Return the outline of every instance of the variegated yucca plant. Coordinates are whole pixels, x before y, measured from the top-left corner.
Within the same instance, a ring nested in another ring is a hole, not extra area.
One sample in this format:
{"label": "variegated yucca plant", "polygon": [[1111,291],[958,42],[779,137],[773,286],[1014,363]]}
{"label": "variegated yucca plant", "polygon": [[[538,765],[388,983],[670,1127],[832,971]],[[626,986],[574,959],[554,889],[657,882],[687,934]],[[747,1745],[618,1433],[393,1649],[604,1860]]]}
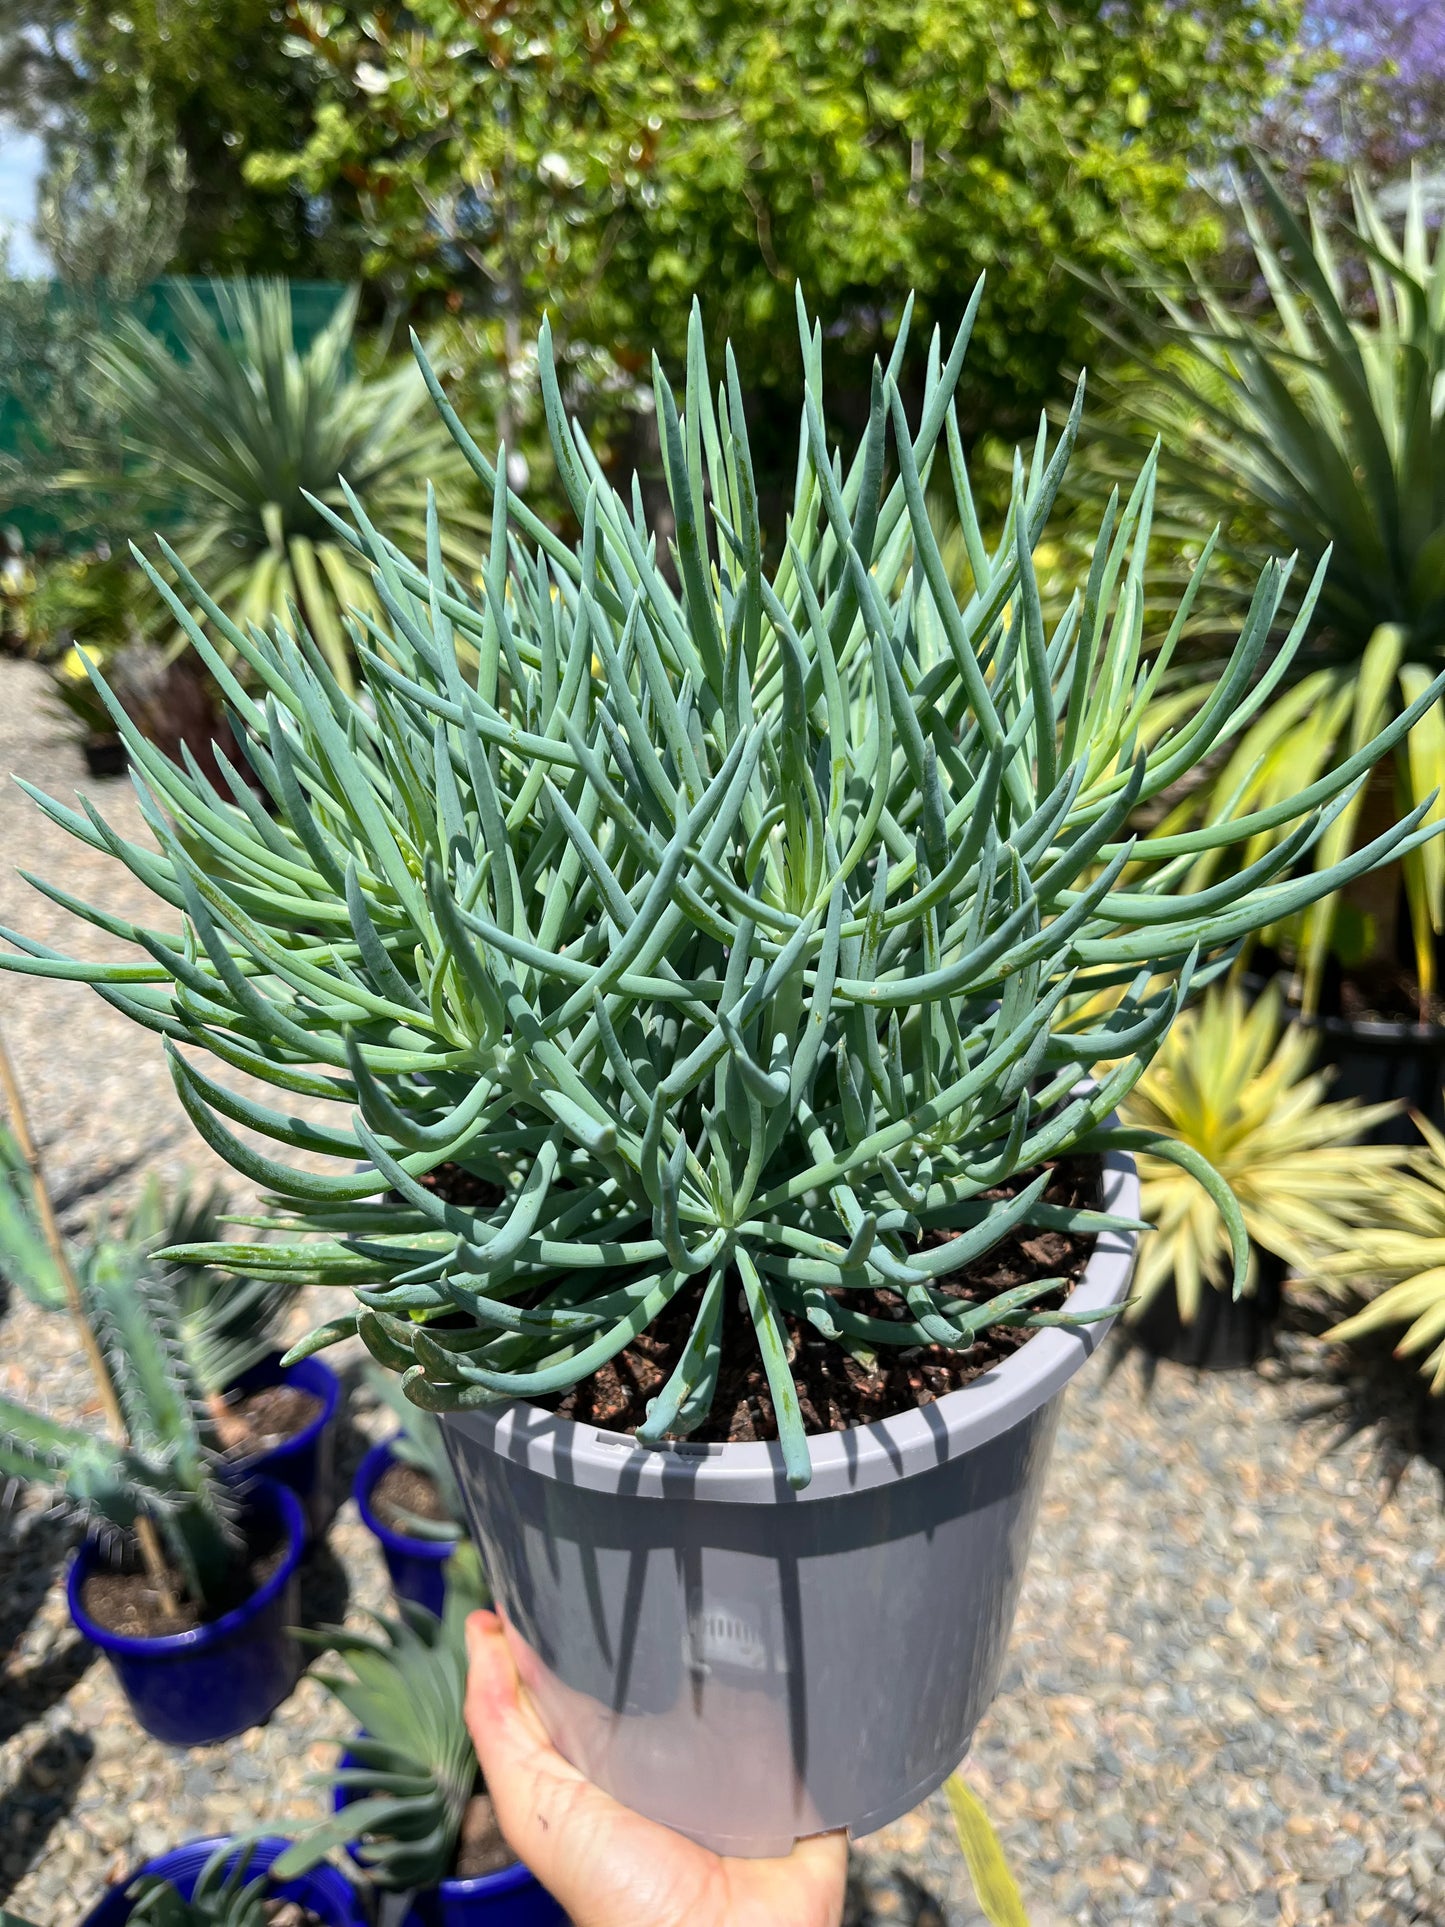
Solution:
{"label": "variegated yucca plant", "polygon": [[[775,566],[765,554],[737,369],[713,391],[695,318],[681,411],[659,369],[654,386],[672,510],[670,561],[647,525],[640,489],[618,495],[562,403],[545,331],[539,360],[556,460],[581,535],[568,543],[518,501],[431,380],[435,403],[491,499],[491,559],[476,595],[449,571],[434,509],[423,554],[406,555],[376,532],[354,494],[333,527],[370,562],[379,609],[350,625],[366,690],[353,701],[308,637],[237,627],[166,548],[179,588],[152,576],[223,690],[268,809],[237,770],[218,789],[142,741],[114,703],[156,850],[121,837],[84,798],[78,811],[32,792],[52,819],[133,872],[164,910],[145,925],[41,886],[124,947],[115,962],[71,961],[17,934],[6,967],[83,981],[165,1041],[181,1098],[205,1140],[276,1199],[301,1236],[243,1254],[247,1270],[349,1289],[345,1306],[298,1351],[355,1333],[432,1410],[556,1394],[598,1369],[675,1304],[691,1333],[637,1435],[656,1443],[706,1422],[724,1351],[761,1353],[789,1477],[804,1484],[810,1465],[789,1350],[805,1327],[851,1350],[937,1345],[964,1352],[990,1324],[1041,1325],[1070,1315],[1036,1307],[1051,1280],[976,1301],[959,1276],[1016,1225],[1097,1229],[1111,1219],[1045,1203],[1045,1159],[1142,1143],[1194,1170],[1219,1198],[1242,1279],[1248,1239],[1229,1193],[1187,1148],[1108,1123],[1195,985],[1246,936],[1426,838],[1423,806],[1323,871],[1293,872],[1445,685],[1442,677],[1297,796],[1138,844],[1130,820],[1248,727],[1286,676],[1320,589],[1317,571],[1287,637],[1273,634],[1291,564],[1268,563],[1221,679],[1161,730],[1144,726],[1189,614],[1193,586],[1166,635],[1145,635],[1142,587],[1155,466],[1106,511],[1089,568],[1056,624],[1045,624],[1034,560],[1078,427],[1018,462],[1002,538],[987,548],[974,509],[953,400],[979,293],[949,350],[932,340],[919,420],[909,421],[898,386],[907,328],[874,378],[867,432],[846,462],[826,439],[821,328],[803,323],[806,375],[796,483]],[[974,587],[956,597],[929,521],[927,490],[951,477]],[[1267,837],[1265,852],[1205,890],[1184,883],[1199,856]],[[449,1162],[494,1184],[496,1204],[461,1205],[422,1181]],[[281,1093],[271,1104],[236,1090],[205,1058]],[[234,1250],[204,1245],[183,1255],[235,1264]]]}

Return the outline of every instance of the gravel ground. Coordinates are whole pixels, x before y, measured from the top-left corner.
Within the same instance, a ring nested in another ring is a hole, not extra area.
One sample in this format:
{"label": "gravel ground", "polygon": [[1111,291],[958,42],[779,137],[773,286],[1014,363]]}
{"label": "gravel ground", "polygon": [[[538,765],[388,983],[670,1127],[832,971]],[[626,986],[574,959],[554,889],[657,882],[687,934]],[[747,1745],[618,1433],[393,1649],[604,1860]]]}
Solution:
{"label": "gravel ground", "polygon": [[[1098,1364],[1070,1395],[1001,1694],[977,1735],[968,1773],[998,1824],[1036,1927],[1109,1927],[1126,1920],[1181,1927],[1248,1927],[1261,1923],[1445,1927],[1444,1559],[1439,1478],[1417,1461],[1386,1495],[1373,1442],[1363,1433],[1335,1446],[1329,1422],[1313,1416],[1322,1349],[1301,1337],[1263,1374],[1205,1378],[1164,1366],[1148,1389],[1134,1360],[1110,1375]],[[0,1528],[0,1902],[48,1927],[74,1927],[107,1879],[182,1836],[266,1819],[291,1826],[320,1810],[305,1776],[327,1760],[338,1720],[308,1679],[265,1729],[220,1747],[172,1753],[137,1734],[105,1667],[70,1632],[60,1584],[74,1532],[32,1507]],[[72,1212],[128,1196],[141,1165],[202,1168],[156,1048],[81,988],[3,979],[0,1009],[57,1186]],[[979,1927],[945,1805],[940,1796],[856,1849],[849,1927]],[[104,862],[63,837],[9,785],[0,795],[0,920],[57,942],[68,920],[14,880],[9,863],[31,866],[116,909],[131,901]],[[0,662],[0,753],[5,765],[63,796],[81,784],[116,818],[132,817],[125,784],[82,782],[79,757],[38,704],[39,676],[29,665]],[[88,1408],[82,1362],[63,1322],[13,1305],[0,1320],[0,1388],[70,1416]],[[381,1563],[348,1502],[306,1576],[307,1617],[325,1621],[384,1598]],[[377,1420],[354,1400],[341,1457],[350,1466]]]}

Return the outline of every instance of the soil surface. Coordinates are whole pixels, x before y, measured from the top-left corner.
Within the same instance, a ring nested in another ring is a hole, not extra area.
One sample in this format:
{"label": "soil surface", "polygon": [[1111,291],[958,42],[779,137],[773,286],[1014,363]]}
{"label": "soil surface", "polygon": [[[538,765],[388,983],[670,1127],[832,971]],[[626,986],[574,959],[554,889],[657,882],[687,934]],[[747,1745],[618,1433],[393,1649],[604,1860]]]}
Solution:
{"label": "soil surface", "polygon": [[257,1388],[227,1401],[223,1420],[218,1415],[218,1427],[227,1450],[243,1460],[276,1449],[306,1429],[323,1411],[323,1401],[316,1395],[293,1385],[279,1384]]}
{"label": "soil surface", "polygon": [[501,1833],[490,1796],[482,1790],[473,1796],[463,1814],[453,1877],[460,1879],[471,1879],[496,1872],[514,1863],[516,1857],[506,1843]]}
{"label": "soil surface", "polygon": [[1393,965],[1369,964],[1340,975],[1335,998],[1339,1015],[1351,1022],[1381,1021],[1413,1025],[1445,1023],[1445,1001],[1432,993],[1422,993],[1420,986],[1408,971]]}
{"label": "soil surface", "polygon": [[183,1575],[173,1567],[167,1568],[167,1579],[176,1607],[170,1611],[133,1550],[127,1554],[120,1569],[89,1574],[80,1594],[85,1610],[106,1630],[132,1638],[155,1638],[196,1629],[244,1603],[278,1570],[288,1552],[285,1538],[269,1534],[264,1541],[251,1541],[229,1584],[207,1605],[186,1598]]}
{"label": "soil surface", "polygon": [[[808,1433],[839,1431],[914,1409],[978,1379],[1028,1340],[1033,1332],[1021,1327],[988,1327],[966,1352],[936,1346],[879,1349],[871,1366],[820,1335],[808,1322],[787,1315],[793,1378]],[[646,1416],[647,1404],[670,1375],[689,1337],[703,1286],[703,1281],[679,1295],[651,1328],[593,1376],[548,1405],[560,1415],[628,1434]],[[952,1301],[979,1302],[1020,1285],[1058,1277],[1066,1282],[1039,1297],[1030,1310],[1059,1310],[1081,1274],[1093,1249],[1094,1237],[1022,1227],[963,1270],[938,1282],[939,1295]],[[706,1422],[689,1436],[704,1443],[774,1440],[778,1428],[762,1362],[745,1316],[726,1321],[735,1342],[724,1353],[716,1396]],[[1099,1162],[1092,1158],[1056,1162],[1043,1198],[1050,1203],[1097,1207],[1100,1195]],[[882,1290],[847,1293],[849,1308],[884,1320],[906,1316],[898,1293]],[[1005,1197],[1024,1187],[1032,1173],[1023,1173],[986,1196]],[[922,1246],[943,1244],[956,1233],[937,1231],[924,1233]]]}
{"label": "soil surface", "polygon": [[423,1469],[395,1460],[377,1481],[372,1490],[370,1504],[377,1517],[396,1532],[407,1533],[410,1521],[418,1518],[437,1523],[448,1522],[449,1515],[438,1491],[435,1480]]}
{"label": "soil surface", "polygon": [[[453,1162],[445,1162],[417,1178],[416,1182],[424,1189],[435,1192],[447,1202],[466,1208],[491,1208],[502,1201],[506,1194],[501,1186]],[[398,1201],[398,1194],[391,1192],[388,1197]]]}

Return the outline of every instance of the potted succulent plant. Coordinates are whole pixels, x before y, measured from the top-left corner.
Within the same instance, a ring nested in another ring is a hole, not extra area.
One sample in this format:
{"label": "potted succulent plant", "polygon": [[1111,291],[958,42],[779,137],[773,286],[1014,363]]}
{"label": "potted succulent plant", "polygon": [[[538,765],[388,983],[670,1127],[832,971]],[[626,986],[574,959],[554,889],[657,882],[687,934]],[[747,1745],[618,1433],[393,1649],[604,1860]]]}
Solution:
{"label": "potted succulent plant", "polygon": [[353,1490],[362,1521],[379,1541],[396,1598],[413,1601],[439,1616],[443,1612],[448,1566],[461,1533],[462,1502],[437,1419],[405,1400],[394,1377],[373,1370],[367,1378],[378,1397],[398,1417],[399,1431],[391,1438],[372,1446],[359,1463]]}
{"label": "potted succulent plant", "polygon": [[280,1362],[281,1326],[296,1293],[284,1283],[229,1270],[170,1264],[156,1255],[165,1246],[214,1240],[221,1230],[223,1199],[218,1187],[198,1195],[184,1182],[171,1194],[151,1175],[117,1227],[98,1227],[57,1254],[45,1234],[38,1190],[41,1180],[14,1136],[0,1125],[0,1276],[43,1307],[59,1310],[67,1304],[63,1266],[83,1271],[106,1246],[110,1261],[145,1270],[152,1298],[166,1297],[191,1374],[231,1468],[280,1482],[298,1493],[312,1533],[322,1530],[334,1510],[334,1443],[341,1389],[335,1373],[318,1358],[283,1367]]}
{"label": "potted succulent plant", "polygon": [[[543,1715],[564,1753],[623,1801],[725,1850],[764,1853],[816,1828],[873,1828],[917,1802],[956,1765],[996,1685],[1062,1391],[1125,1296],[1137,1218],[1131,1152],[1144,1147],[1197,1173],[1222,1209],[1242,1283],[1249,1239],[1229,1191],[1186,1146],[1110,1122],[1190,993],[1248,934],[1427,839],[1423,806],[1325,869],[1293,872],[1445,685],[1440,679],[1296,797],[1176,835],[1136,843],[1128,823],[1247,725],[1290,667],[1319,591],[1314,581],[1287,636],[1273,634],[1290,568],[1268,564],[1225,672],[1194,706],[1152,713],[1190,604],[1147,655],[1142,590],[1155,472],[1107,509],[1086,580],[1048,628],[1033,564],[1078,426],[1019,462],[998,547],[979,532],[953,403],[978,295],[954,343],[930,345],[921,420],[909,422],[898,386],[905,339],[877,374],[863,443],[846,463],[825,439],[821,329],[803,323],[805,387],[797,483],[776,566],[765,555],[736,368],[714,396],[695,319],[682,411],[659,369],[654,385],[671,501],[674,567],[565,414],[545,332],[538,357],[557,462],[581,535],[568,544],[525,508],[431,383],[438,408],[492,500],[491,556],[478,594],[447,571],[435,512],[420,556],[378,536],[356,499],[334,525],[371,562],[379,607],[351,624],[366,700],[349,698],[307,636],[241,630],[186,570],[153,578],[223,689],[273,817],[233,771],[219,790],[126,731],[155,851],[47,798],[53,820],[122,861],[169,909],[162,929],[71,904],[127,947],[125,961],[73,961],[19,935],[3,966],[86,981],[166,1041],[180,1097],[206,1141],[289,1210],[294,1236],[246,1257],[259,1273],[353,1292],[300,1353],[356,1332],[419,1406],[440,1411],[472,1526]],[[955,596],[930,523],[927,488],[949,475],[968,542],[973,590]],[[1181,887],[1194,858],[1286,832],[1211,888]],[[208,1056],[283,1093],[264,1103],[203,1066]],[[346,1106],[330,1124],[297,1115],[296,1094]],[[225,1245],[173,1254],[225,1264]]]}
{"label": "potted succulent plant", "polygon": [[562,1909],[509,1850],[498,1828],[463,1718],[466,1676],[465,1621],[489,1599],[473,1547],[457,1551],[442,1617],[410,1605],[401,1621],[378,1619],[379,1637],[329,1627],[307,1637],[335,1649],[348,1661],[350,1675],[316,1675],[361,1726],[326,1779],[333,1789],[335,1817],[301,1838],[276,1865],[282,1875],[306,1873],[335,1846],[346,1846],[381,1892],[408,1896],[399,1927],[566,1927]]}
{"label": "potted succulent plant", "polygon": [[334,1868],[320,1866],[294,1878],[277,1877],[272,1870],[289,1843],[273,1837],[253,1840],[209,1839],[192,1842],[152,1859],[116,1885],[85,1917],[80,1927],[260,1927],[363,1927],[365,1918],[353,1888]]}
{"label": "potted succulent plant", "polygon": [[295,1495],[273,1481],[251,1478],[242,1489],[224,1480],[218,1442],[181,1344],[172,1301],[126,1247],[101,1244],[76,1276],[89,1352],[115,1435],[107,1438],[0,1398],[0,1476],[48,1486],[95,1523],[67,1574],[67,1598],[76,1627],[107,1654],[138,1722],[157,1739],[184,1746],[221,1740],[263,1720],[294,1685],[298,1658],[288,1627],[296,1615],[296,1576],[305,1542],[305,1521]]}
{"label": "potted succulent plant", "polygon": [[1124,1325],[1147,1352],[1203,1369],[1226,1369],[1253,1365],[1270,1338],[1288,1272],[1311,1268],[1318,1252],[1344,1249],[1405,1154],[1399,1146],[1360,1142],[1392,1107],[1326,1101],[1330,1072],[1311,1071],[1316,1042],[1305,1029],[1286,1025],[1281,994],[1271,985],[1251,1005],[1234,985],[1214,989],[1181,1019],[1119,1111],[1124,1122],[1186,1144],[1225,1178],[1240,1205],[1250,1240],[1249,1268],[1242,1293],[1230,1293],[1231,1239],[1215,1204],[1178,1166],[1146,1153],[1140,1154],[1141,1214],[1152,1227],[1143,1242]]}

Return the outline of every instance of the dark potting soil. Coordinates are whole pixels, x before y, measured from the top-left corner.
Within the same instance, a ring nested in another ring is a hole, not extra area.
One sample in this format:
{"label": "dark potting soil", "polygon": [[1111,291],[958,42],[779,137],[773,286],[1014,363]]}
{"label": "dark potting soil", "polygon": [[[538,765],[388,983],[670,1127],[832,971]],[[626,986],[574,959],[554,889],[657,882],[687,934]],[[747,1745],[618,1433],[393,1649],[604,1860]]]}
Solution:
{"label": "dark potting soil", "polygon": [[434,1479],[423,1469],[395,1460],[372,1487],[370,1505],[379,1519],[394,1530],[405,1534],[410,1519],[420,1518],[437,1523],[447,1522],[449,1516]]}
{"label": "dark potting soil", "polygon": [[1445,1022],[1445,1003],[1434,993],[1424,993],[1409,971],[1393,965],[1369,964],[1340,975],[1337,992],[1338,1015],[1351,1022],[1381,1021],[1416,1026],[1422,1024],[1440,1025]]}
{"label": "dark potting soil", "polygon": [[90,1573],[82,1585],[81,1599],[86,1612],[107,1631],[135,1638],[155,1638],[192,1630],[222,1616],[248,1600],[278,1569],[287,1554],[285,1533],[273,1528],[250,1537],[229,1581],[206,1607],[186,1597],[183,1575],[168,1566],[167,1579],[177,1610],[167,1611],[135,1548],[128,1549],[115,1569]]}
{"label": "dark potting soil", "polygon": [[[1369,959],[1344,969],[1333,956],[1328,959],[1321,984],[1320,1015],[1356,1023],[1372,1022],[1445,1025],[1445,999],[1435,993],[1423,993],[1413,970],[1388,958]],[[1250,956],[1248,981],[1281,977],[1287,991],[1291,975],[1290,967],[1280,952],[1262,945]]]}
{"label": "dark potting soil", "polygon": [[[465,1208],[490,1208],[501,1202],[506,1194],[503,1187],[452,1162],[446,1162],[417,1178],[416,1182],[423,1188],[436,1193],[449,1203]],[[400,1203],[399,1194],[392,1192],[387,1195]]]}
{"label": "dark potting soil", "polygon": [[[787,1315],[792,1372],[807,1432],[841,1431],[919,1407],[974,1381],[1020,1347],[1034,1334],[1024,1327],[992,1327],[982,1331],[969,1351],[957,1352],[938,1346],[880,1348],[871,1367],[823,1337],[806,1321]],[[563,1416],[623,1433],[632,1433],[645,1417],[648,1401],[668,1379],[687,1341],[704,1284],[701,1279],[672,1302],[657,1322],[598,1372],[557,1399],[536,1401]],[[1030,1304],[1029,1310],[1059,1310],[1088,1263],[1096,1238],[1022,1226],[962,1271],[938,1282],[939,1296],[959,1301],[982,1301],[1017,1286],[1055,1277],[1067,1281]],[[729,1305],[717,1391],[707,1421],[689,1437],[704,1443],[774,1440],[778,1429],[765,1373],[748,1320]],[[1047,1203],[1098,1208],[1101,1192],[1099,1160],[1094,1157],[1053,1161],[1044,1199]],[[884,1320],[905,1316],[900,1295],[884,1289],[847,1294],[849,1308]],[[1033,1173],[1022,1173],[985,1196],[1006,1197],[1023,1188]],[[958,1234],[946,1231],[924,1232],[920,1247],[936,1246]]]}
{"label": "dark potting soil", "polygon": [[318,1396],[293,1385],[275,1384],[227,1398],[224,1413],[216,1415],[224,1446],[239,1458],[249,1458],[277,1448],[306,1429],[323,1411],[323,1402]]}
{"label": "dark potting soil", "polygon": [[496,1872],[514,1863],[516,1857],[502,1836],[490,1796],[484,1791],[479,1791],[470,1800],[463,1814],[453,1872],[455,1879],[472,1879]]}

